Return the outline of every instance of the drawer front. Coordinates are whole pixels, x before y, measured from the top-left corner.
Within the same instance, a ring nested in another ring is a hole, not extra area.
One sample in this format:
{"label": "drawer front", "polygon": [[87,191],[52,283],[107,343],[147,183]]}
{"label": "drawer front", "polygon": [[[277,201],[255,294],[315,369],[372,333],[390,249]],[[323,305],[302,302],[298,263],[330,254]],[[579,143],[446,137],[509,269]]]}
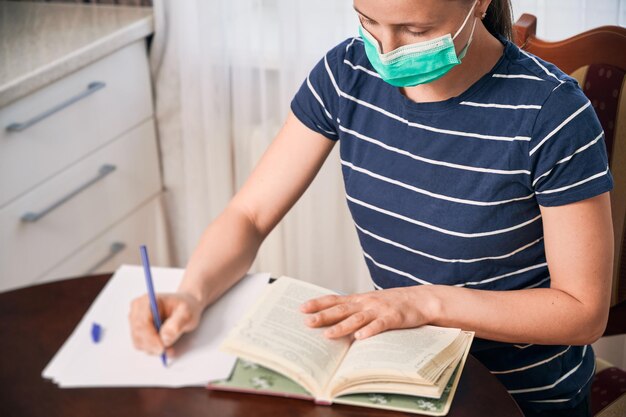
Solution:
{"label": "drawer front", "polygon": [[150,119],[122,136],[95,153],[75,164],[17,200],[0,210],[0,290],[32,283],[36,278],[119,220],[160,191],[161,187],[153,121]]}
{"label": "drawer front", "polygon": [[39,278],[36,283],[47,282],[67,278],[115,271],[121,264],[141,264],[139,252],[139,246],[144,244],[148,247],[151,265],[156,266],[170,266],[171,262],[168,246],[169,242],[164,212],[160,194],[116,224],[94,240],[90,242]]}
{"label": "drawer front", "polygon": [[152,116],[152,102],[148,68],[144,40],[134,43],[5,107],[0,110],[0,208],[22,195],[51,176]]}

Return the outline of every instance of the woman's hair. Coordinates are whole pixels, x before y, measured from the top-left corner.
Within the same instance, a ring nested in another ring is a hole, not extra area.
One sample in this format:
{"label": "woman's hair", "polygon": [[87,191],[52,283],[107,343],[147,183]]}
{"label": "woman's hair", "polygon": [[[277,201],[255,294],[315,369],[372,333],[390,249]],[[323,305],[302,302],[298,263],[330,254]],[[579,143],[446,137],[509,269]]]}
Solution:
{"label": "woman's hair", "polygon": [[511,2],[510,0],[492,0],[486,12],[486,16],[483,22],[488,31],[493,35],[500,35],[512,41],[513,16]]}

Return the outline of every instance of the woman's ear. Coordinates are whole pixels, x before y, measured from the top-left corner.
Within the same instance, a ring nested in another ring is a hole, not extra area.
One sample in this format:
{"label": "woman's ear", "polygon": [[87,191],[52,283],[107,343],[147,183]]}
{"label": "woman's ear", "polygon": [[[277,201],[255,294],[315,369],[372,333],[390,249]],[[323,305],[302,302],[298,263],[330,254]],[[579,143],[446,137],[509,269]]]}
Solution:
{"label": "woman's ear", "polygon": [[478,0],[476,6],[474,13],[475,16],[481,19],[481,20],[485,18],[487,14],[487,10],[492,1],[493,0]]}

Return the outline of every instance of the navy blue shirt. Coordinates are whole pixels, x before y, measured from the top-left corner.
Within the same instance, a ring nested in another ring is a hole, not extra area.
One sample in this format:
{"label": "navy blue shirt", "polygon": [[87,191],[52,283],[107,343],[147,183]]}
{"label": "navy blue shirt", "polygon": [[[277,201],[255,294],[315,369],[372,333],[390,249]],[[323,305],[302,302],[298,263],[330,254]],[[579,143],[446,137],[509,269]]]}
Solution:
{"label": "navy blue shirt", "polygon": [[[550,286],[550,274],[545,254],[540,206],[557,206],[583,200],[613,189],[602,129],[595,112],[573,78],[504,39],[504,53],[492,70],[459,96],[440,102],[416,103],[382,80],[369,63],[361,38],[350,38],[335,47],[315,66],[292,101],[291,110],[302,123],[331,140],[338,140],[347,201],[374,285],[377,289],[415,285],[449,285],[486,290],[513,290]],[[575,405],[587,391],[594,372],[594,356],[591,346],[518,345],[501,343],[474,354],[497,376],[519,403],[539,409],[566,408]]]}

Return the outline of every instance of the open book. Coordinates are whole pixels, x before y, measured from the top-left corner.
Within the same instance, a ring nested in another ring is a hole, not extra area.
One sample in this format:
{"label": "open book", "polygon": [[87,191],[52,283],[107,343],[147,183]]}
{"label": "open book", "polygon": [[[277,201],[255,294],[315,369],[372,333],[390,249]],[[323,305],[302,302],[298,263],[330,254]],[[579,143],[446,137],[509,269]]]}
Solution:
{"label": "open book", "polygon": [[306,300],[335,292],[288,277],[281,277],[268,287],[253,306],[227,337],[221,347],[224,351],[240,357],[229,379],[210,383],[209,388],[216,389],[257,392],[269,394],[313,399],[320,404],[340,403],[392,409],[436,415],[444,415],[448,412],[474,333],[456,329],[427,326],[411,329],[391,330],[363,340],[355,340],[349,337],[332,340],[324,338],[321,328],[310,328],[304,322],[306,315],[300,312],[299,307]]}

